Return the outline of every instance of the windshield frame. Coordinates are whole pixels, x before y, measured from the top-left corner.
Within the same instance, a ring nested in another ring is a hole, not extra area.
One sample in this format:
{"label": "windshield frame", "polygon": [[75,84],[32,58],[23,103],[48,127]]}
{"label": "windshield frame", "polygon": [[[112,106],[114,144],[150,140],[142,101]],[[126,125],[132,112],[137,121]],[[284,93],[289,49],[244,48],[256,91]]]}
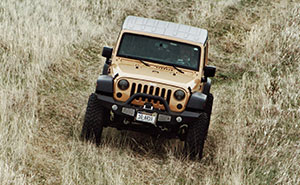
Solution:
{"label": "windshield frame", "polygon": [[[119,57],[129,58],[130,59],[141,60],[149,62],[154,63],[171,66],[173,67],[174,65],[181,68],[195,71],[199,71],[200,65],[201,65],[201,61],[203,50],[203,49],[200,45],[188,43],[189,42],[184,42],[179,40],[175,40],[167,38],[164,38],[157,36],[148,35],[144,33],[140,34],[141,33],[129,32],[124,32],[121,34],[121,38],[119,38],[119,42],[118,47],[116,52],[116,56]],[[126,34],[132,35],[136,35],[142,37],[151,38],[169,42],[181,44],[179,45],[189,45],[187,46],[198,48],[199,52],[196,60],[197,60],[197,64],[196,68],[188,66],[180,65],[179,65],[175,63],[169,63],[145,57],[136,57],[125,55],[119,54],[120,50],[124,37]]]}

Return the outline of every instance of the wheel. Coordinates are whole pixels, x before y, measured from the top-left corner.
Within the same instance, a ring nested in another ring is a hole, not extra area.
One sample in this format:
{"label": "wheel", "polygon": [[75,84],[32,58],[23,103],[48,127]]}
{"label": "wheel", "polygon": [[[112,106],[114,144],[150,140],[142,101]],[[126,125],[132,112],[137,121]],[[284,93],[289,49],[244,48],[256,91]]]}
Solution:
{"label": "wheel", "polygon": [[105,115],[105,108],[101,106],[101,105],[98,100],[96,95],[94,94],[95,93],[91,94],[89,98],[83,125],[81,133],[81,138],[90,141],[95,142],[97,146],[100,144],[101,137],[104,124],[106,120],[105,117],[107,117],[107,115]]}
{"label": "wheel", "polygon": [[201,159],[202,157],[203,149],[206,135],[208,126],[208,118],[206,113],[205,112],[201,112],[199,118],[194,122],[190,124],[189,125],[187,134],[185,142],[185,149],[184,149],[187,155],[192,159]]}
{"label": "wheel", "polygon": [[[214,98],[212,94],[210,92],[207,96],[207,100],[206,104],[205,111],[207,115],[208,119],[207,131],[208,131],[210,123],[211,117],[211,115],[213,103]],[[207,137],[207,132],[206,135]]]}

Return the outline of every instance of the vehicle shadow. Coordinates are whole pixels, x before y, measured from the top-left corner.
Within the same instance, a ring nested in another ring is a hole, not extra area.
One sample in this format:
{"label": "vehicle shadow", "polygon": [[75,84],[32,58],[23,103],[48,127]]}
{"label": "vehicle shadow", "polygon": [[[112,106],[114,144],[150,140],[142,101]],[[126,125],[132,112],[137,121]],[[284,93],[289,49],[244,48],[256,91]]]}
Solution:
{"label": "vehicle shadow", "polygon": [[102,144],[110,147],[117,148],[121,150],[128,150],[133,153],[138,155],[155,157],[160,158],[165,158],[167,154],[166,148],[167,148],[168,143],[168,139],[161,137],[156,137],[141,133],[132,131],[120,131],[116,129],[112,128],[105,128],[102,137]]}
{"label": "vehicle shadow", "polygon": [[[126,150],[133,153],[135,155],[152,158],[161,159],[165,159],[170,157],[174,157],[179,160],[186,160],[187,158],[184,152],[184,141],[180,141],[179,139],[169,139],[161,136],[156,137],[141,133],[130,131],[118,131],[117,129],[109,128],[105,128],[102,137],[102,144],[99,146],[103,145],[107,146],[121,150]],[[209,133],[205,144],[203,156],[202,161],[205,163],[210,163],[214,158],[216,154],[217,150],[216,148],[217,144],[212,135],[215,135],[215,133]]]}

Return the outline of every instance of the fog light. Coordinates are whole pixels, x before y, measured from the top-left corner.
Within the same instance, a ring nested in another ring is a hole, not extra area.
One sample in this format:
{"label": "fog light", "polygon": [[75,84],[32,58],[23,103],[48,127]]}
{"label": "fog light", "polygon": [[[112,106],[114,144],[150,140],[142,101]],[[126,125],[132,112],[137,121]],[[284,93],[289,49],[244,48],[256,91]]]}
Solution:
{"label": "fog light", "polygon": [[122,97],[122,93],[118,92],[117,95],[118,98],[121,98]]}
{"label": "fog light", "polygon": [[182,117],[178,116],[176,119],[176,120],[178,123],[182,122]]}
{"label": "fog light", "polygon": [[180,109],[178,110],[182,109],[183,105],[182,107],[182,104],[178,104],[177,107],[177,109]]}
{"label": "fog light", "polygon": [[116,111],[118,108],[118,106],[114,104],[113,106],[112,104],[112,110]]}

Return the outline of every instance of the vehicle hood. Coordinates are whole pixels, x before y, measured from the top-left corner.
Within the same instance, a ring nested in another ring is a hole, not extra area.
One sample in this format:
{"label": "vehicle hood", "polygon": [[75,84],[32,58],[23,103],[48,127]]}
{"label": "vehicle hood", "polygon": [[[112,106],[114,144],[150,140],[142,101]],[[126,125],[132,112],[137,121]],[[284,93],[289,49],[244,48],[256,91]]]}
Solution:
{"label": "vehicle hood", "polygon": [[194,89],[200,82],[200,78],[198,73],[194,72],[189,72],[191,71],[180,68],[185,73],[182,73],[170,66],[151,64],[147,66],[141,63],[127,64],[129,63],[123,63],[119,62],[121,63],[111,65],[112,73],[113,76],[118,75],[118,78],[129,78],[148,81],[156,83],[160,83],[177,87],[181,87],[187,89],[189,88]]}

